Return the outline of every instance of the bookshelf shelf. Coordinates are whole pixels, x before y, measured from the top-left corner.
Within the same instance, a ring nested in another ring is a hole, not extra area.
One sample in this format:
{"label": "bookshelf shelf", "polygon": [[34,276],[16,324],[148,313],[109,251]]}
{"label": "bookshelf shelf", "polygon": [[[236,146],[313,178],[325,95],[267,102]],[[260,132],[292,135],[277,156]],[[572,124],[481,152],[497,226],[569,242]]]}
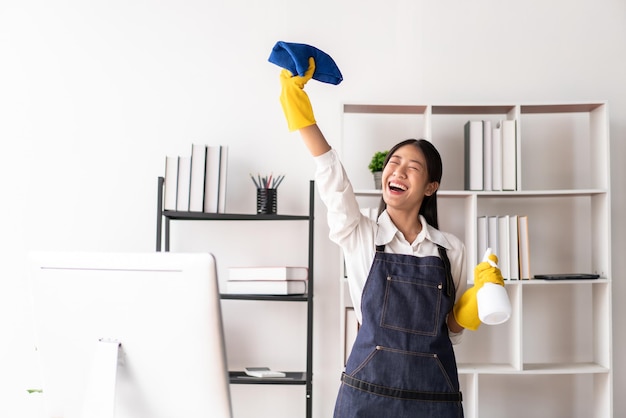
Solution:
{"label": "bookshelf shelf", "polygon": [[[512,198],[519,197],[523,198],[532,197],[561,196],[585,196],[606,195],[607,189],[572,189],[570,190],[536,190],[514,191],[477,191],[455,190],[438,190],[437,195],[441,197],[451,196],[454,197],[465,197],[469,196],[486,197],[503,197]],[[354,192],[360,196],[382,196],[381,190],[377,189],[359,189]]]}
{"label": "bookshelf shelf", "polygon": [[156,236],[156,251],[170,251],[170,237],[171,221],[230,221],[257,222],[261,221],[276,222],[295,221],[308,223],[308,281],[307,288],[309,293],[294,295],[220,294],[221,300],[240,301],[258,301],[271,303],[286,302],[296,302],[305,303],[307,311],[306,316],[306,370],[286,372],[286,378],[254,378],[247,375],[242,371],[229,371],[229,379],[231,384],[258,385],[300,385],[305,386],[305,417],[312,418],[312,400],[313,324],[314,255],[313,251],[314,227],[314,181],[309,182],[309,211],[308,215],[212,213],[172,211],[163,210],[163,199],[164,177],[158,177]]}
{"label": "bookshelf shelf", "polygon": [[163,211],[163,216],[173,220],[218,220],[227,221],[266,221],[307,220],[309,216],[272,214],[240,214],[218,213],[185,212],[174,211]]}
{"label": "bookshelf shelf", "polygon": [[249,376],[243,371],[229,371],[230,379],[231,384],[259,384],[282,385],[303,385],[307,384],[307,380],[306,373],[300,372],[285,372],[285,378],[258,378]]}
{"label": "bookshelf shelf", "polygon": [[299,302],[308,301],[308,295],[260,295],[252,294],[248,295],[244,294],[233,294],[223,293],[219,296],[225,300],[247,300],[270,301]]}
{"label": "bookshelf shelf", "polygon": [[[439,104],[430,105],[348,104],[343,106],[342,142],[338,148],[362,208],[378,208],[382,190],[375,190],[365,163],[373,151],[388,149],[404,138],[424,138],[433,142],[443,157],[444,171],[438,202],[440,227],[463,240],[466,248],[467,271],[471,273],[479,258],[477,217],[492,215],[526,215],[528,219],[531,274],[584,272],[600,274],[600,278],[591,280],[507,280],[505,286],[512,304],[512,317],[507,323],[496,326],[481,326],[477,332],[466,331],[461,343],[455,346],[466,418],[512,416],[510,411],[523,411],[523,416],[544,416],[549,409],[551,415],[577,418],[613,416],[613,400],[611,282],[610,168],[608,103],[601,101],[561,103]],[[516,171],[517,189],[513,191],[472,191],[464,189],[464,123],[476,119],[496,122],[507,119],[516,121]],[[343,360],[353,337],[354,318],[344,314],[352,308],[344,277],[340,302],[341,353]]]}

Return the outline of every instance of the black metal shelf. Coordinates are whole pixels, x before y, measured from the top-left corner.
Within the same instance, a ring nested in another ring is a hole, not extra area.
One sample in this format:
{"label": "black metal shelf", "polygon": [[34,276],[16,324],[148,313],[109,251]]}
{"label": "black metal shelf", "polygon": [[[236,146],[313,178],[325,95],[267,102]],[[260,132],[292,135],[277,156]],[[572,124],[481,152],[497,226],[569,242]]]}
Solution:
{"label": "black metal shelf", "polygon": [[247,294],[234,294],[222,293],[220,296],[221,299],[228,300],[247,300],[270,301],[275,301],[298,302],[304,302],[308,301],[308,294],[294,295],[269,295]]}
{"label": "black metal shelf", "polygon": [[163,216],[175,220],[200,220],[233,221],[261,221],[265,220],[270,221],[308,220],[310,216],[300,215],[263,214],[240,214],[218,213],[189,212],[173,211],[168,211],[163,211]]}
{"label": "black metal shelf", "polygon": [[248,376],[244,371],[229,371],[230,383],[235,384],[263,384],[286,385],[307,385],[307,377],[306,372],[285,372],[286,376],[283,378],[261,378]]}
{"label": "black metal shelf", "polygon": [[313,261],[314,213],[314,199],[315,195],[314,182],[310,180],[309,189],[309,215],[304,215],[212,213],[163,210],[163,199],[164,177],[158,177],[157,202],[156,243],[156,251],[170,251],[170,225],[173,220],[182,221],[308,221],[308,293],[296,295],[259,295],[221,294],[220,299],[225,300],[283,302],[307,302],[307,335],[306,372],[286,372],[286,378],[256,378],[248,376],[242,371],[229,371],[229,379],[231,384],[263,384],[286,385],[306,385],[306,418],[312,418],[312,373],[313,345],[312,341],[313,333],[313,293],[314,265]]}

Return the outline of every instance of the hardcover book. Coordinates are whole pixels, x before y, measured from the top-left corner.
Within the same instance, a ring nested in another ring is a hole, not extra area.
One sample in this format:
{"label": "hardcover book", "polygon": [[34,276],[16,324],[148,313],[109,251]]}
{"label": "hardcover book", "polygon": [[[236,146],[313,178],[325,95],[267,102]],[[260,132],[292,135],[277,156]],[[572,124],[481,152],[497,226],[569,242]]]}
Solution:
{"label": "hardcover book", "polygon": [[232,294],[274,295],[305,294],[307,291],[307,280],[282,280],[284,281],[271,280],[267,281],[257,280],[246,281],[242,280],[230,281],[230,280],[226,282],[227,293]]}
{"label": "hardcover book", "polygon": [[192,144],[191,159],[191,171],[190,186],[189,207],[189,211],[196,212],[202,212],[204,203],[205,172],[207,147],[203,144]]}
{"label": "hardcover book", "polygon": [[229,281],[252,281],[256,280],[261,281],[273,281],[296,280],[308,280],[308,267],[292,266],[256,266],[254,267],[229,267]]}
{"label": "hardcover book", "polygon": [[465,125],[464,139],[465,157],[465,190],[483,190],[483,151],[483,121],[468,121]]}
{"label": "hardcover book", "polygon": [[178,156],[167,156],[166,158],[164,182],[164,201],[163,206],[164,210],[176,211],[178,172]]}
{"label": "hardcover book", "polygon": [[190,178],[191,174],[191,156],[179,156],[178,163],[178,181],[177,196],[176,211],[189,211]]}
{"label": "hardcover book", "polygon": [[511,191],[517,190],[517,181],[516,174],[517,170],[516,165],[516,156],[517,152],[516,137],[516,124],[515,120],[503,120],[501,127],[502,151],[502,190]]}

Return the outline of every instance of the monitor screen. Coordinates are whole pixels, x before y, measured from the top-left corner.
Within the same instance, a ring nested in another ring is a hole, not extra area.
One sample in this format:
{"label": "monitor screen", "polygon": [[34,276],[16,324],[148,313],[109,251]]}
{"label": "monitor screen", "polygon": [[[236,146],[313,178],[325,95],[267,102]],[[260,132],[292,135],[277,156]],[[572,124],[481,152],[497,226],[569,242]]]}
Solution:
{"label": "monitor screen", "polygon": [[112,418],[232,417],[231,403],[215,259],[211,254],[153,253],[79,253],[46,252],[31,254],[31,280],[36,344],[41,361],[44,403],[47,418],[91,418],[105,416]]}

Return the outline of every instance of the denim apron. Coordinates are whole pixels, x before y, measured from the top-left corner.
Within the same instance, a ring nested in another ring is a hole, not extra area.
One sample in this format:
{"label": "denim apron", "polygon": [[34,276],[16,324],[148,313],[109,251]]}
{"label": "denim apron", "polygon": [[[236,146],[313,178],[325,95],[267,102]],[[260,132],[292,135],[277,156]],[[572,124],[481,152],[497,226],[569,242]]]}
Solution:
{"label": "denim apron", "polygon": [[374,260],[362,294],[362,322],[346,366],[334,411],[334,418],[410,418],[420,417],[435,418],[463,418],[462,399],[459,387],[456,362],[446,323],[446,316],[451,311],[455,298],[455,290],[450,271],[450,265],[444,248],[439,247],[440,256],[418,257],[410,255],[384,253],[384,245],[376,248]]}

